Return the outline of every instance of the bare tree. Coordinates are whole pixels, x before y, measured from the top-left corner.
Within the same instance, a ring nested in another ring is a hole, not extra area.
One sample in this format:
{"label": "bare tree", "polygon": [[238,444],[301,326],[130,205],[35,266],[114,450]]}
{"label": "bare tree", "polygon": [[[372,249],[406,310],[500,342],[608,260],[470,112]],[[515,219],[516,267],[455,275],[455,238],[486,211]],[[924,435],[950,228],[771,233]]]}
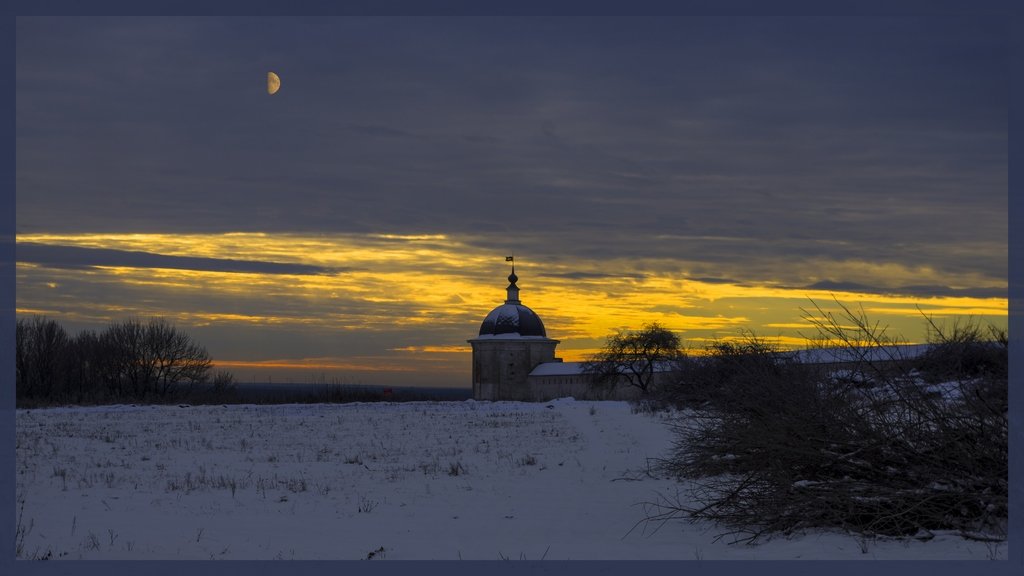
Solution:
{"label": "bare tree", "polygon": [[212,362],[205,348],[193,342],[190,337],[162,318],[153,318],[145,323],[135,318],[112,324],[100,335],[97,345],[97,363],[114,397],[128,396],[135,398],[150,396],[164,397],[180,384],[192,385],[205,381],[212,366]]}
{"label": "bare tree", "polygon": [[[19,319],[16,326],[15,379],[18,402],[97,402],[111,400],[164,398],[192,391],[194,385],[209,382],[212,362],[207,350],[163,318],[152,318],[145,322],[133,319],[113,323],[100,333],[86,330],[71,338],[57,322],[39,317]],[[231,374],[221,373],[215,376],[214,388],[222,397],[231,392]]]}
{"label": "bare tree", "polygon": [[118,379],[116,368],[99,335],[91,330],[84,330],[71,339],[68,357],[68,400],[74,402],[99,401],[111,394],[107,384]]}
{"label": "bare tree", "polygon": [[668,329],[655,322],[644,325],[641,330],[631,332],[622,331],[608,337],[604,348],[584,363],[583,371],[594,378],[595,383],[613,388],[621,382],[638,388],[645,393],[650,391],[658,373],[674,369],[683,356],[679,337]]}
{"label": "bare tree", "polygon": [[125,321],[112,323],[100,336],[100,348],[111,368],[107,383],[111,395],[116,398],[125,396],[141,398],[146,378],[145,372],[148,364],[144,355],[144,325],[137,319],[133,318]]}
{"label": "bare tree", "polygon": [[16,344],[15,359],[16,375],[15,384],[16,393],[19,398],[28,394],[30,388],[29,379],[29,325],[27,320],[19,319],[16,324]]}
{"label": "bare tree", "polygon": [[147,385],[159,396],[165,395],[175,386],[182,384],[192,385],[206,381],[209,372],[212,368],[212,362],[205,348],[193,342],[188,335],[178,330],[164,319],[155,317],[146,325],[144,335],[144,358],[149,365],[146,371]]}
{"label": "bare tree", "polygon": [[16,333],[16,389],[18,397],[42,397],[57,396],[63,394],[67,385],[67,376],[66,371],[68,359],[69,339],[64,329],[55,321],[40,317],[34,317],[30,320],[22,319],[17,322]]}

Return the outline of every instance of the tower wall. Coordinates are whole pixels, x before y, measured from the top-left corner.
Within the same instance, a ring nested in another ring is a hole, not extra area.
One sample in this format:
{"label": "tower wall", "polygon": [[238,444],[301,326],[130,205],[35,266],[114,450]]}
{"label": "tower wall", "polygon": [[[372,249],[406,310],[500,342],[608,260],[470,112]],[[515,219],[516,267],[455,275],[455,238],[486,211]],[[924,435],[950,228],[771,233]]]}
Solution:
{"label": "tower wall", "polygon": [[499,338],[497,339],[475,339],[469,340],[473,350],[473,398],[480,400],[533,400],[533,395],[528,384],[528,375],[539,363],[555,361],[554,351],[559,341],[545,338]]}

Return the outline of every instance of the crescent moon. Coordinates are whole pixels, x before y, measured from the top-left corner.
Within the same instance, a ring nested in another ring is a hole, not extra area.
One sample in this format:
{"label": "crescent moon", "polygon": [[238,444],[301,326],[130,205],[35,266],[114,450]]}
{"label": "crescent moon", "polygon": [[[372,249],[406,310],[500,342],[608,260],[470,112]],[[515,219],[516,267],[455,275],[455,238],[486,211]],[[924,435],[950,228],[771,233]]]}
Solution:
{"label": "crescent moon", "polygon": [[267,72],[267,90],[268,94],[273,95],[280,89],[281,81],[278,75],[273,72]]}

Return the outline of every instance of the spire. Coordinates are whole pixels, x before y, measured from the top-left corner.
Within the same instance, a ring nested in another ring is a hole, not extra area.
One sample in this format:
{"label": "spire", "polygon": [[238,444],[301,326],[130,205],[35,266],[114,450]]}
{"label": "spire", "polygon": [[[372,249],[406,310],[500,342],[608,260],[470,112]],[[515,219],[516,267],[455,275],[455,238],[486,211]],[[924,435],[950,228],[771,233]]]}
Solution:
{"label": "spire", "polygon": [[512,262],[512,269],[511,273],[508,277],[509,285],[507,288],[507,299],[504,304],[520,304],[519,295],[519,289],[516,283],[518,279],[515,273],[514,266],[514,256],[506,256],[506,262]]}

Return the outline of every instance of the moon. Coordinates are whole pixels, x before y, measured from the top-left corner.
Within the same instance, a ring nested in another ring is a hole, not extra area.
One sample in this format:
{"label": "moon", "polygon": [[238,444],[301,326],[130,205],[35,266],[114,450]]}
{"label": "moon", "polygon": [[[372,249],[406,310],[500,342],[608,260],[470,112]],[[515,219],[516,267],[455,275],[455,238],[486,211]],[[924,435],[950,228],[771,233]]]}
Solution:
{"label": "moon", "polygon": [[281,81],[278,75],[273,72],[267,72],[267,90],[268,94],[273,95],[280,89]]}

